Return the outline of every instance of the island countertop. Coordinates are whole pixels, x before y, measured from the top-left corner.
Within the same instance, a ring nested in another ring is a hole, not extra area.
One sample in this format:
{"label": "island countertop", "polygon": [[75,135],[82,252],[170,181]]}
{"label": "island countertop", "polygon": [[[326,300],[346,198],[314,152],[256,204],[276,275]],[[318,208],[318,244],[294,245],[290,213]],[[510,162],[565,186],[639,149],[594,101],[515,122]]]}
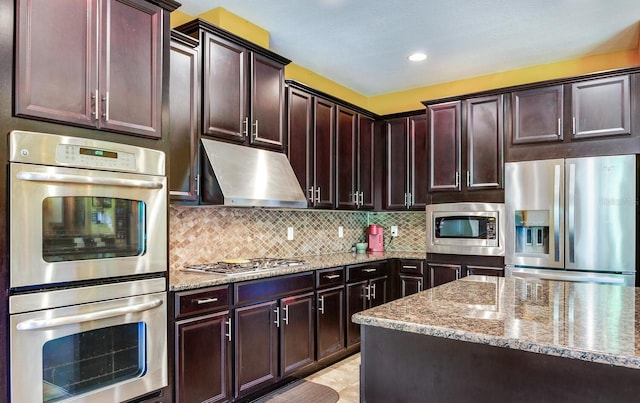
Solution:
{"label": "island countertop", "polygon": [[478,276],[470,276],[355,314],[352,319],[357,324],[474,343],[636,369],[640,369],[640,333],[637,327],[640,308],[640,289],[634,287],[544,280],[532,280]]}

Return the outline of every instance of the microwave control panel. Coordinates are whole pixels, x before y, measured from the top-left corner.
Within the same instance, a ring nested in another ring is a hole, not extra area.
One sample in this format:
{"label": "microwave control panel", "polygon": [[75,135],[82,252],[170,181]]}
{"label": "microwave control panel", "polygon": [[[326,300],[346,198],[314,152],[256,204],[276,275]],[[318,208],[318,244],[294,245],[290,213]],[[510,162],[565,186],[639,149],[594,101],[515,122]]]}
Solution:
{"label": "microwave control panel", "polygon": [[486,227],[486,239],[488,239],[495,240],[497,235],[496,234],[496,225],[497,225],[495,217],[489,217],[487,218]]}

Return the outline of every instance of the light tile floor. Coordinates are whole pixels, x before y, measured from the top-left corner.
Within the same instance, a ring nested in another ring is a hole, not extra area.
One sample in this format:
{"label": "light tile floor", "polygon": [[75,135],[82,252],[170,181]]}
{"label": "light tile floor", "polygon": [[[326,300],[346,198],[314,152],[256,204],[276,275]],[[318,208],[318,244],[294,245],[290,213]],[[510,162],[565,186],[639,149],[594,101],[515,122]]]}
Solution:
{"label": "light tile floor", "polygon": [[359,403],[359,396],[360,358],[360,354],[358,353],[309,376],[305,380],[330,387],[339,393],[339,398],[338,403]]}

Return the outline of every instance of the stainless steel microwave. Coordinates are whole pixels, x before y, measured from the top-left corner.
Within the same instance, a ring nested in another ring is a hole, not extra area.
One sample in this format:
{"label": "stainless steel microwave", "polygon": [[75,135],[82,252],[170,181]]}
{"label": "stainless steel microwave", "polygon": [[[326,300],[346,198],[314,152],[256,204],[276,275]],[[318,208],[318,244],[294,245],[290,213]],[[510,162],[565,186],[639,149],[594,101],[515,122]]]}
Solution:
{"label": "stainless steel microwave", "polygon": [[427,253],[494,256],[504,256],[505,251],[504,226],[504,203],[488,203],[462,202],[456,203],[430,204],[426,208],[426,225],[427,243],[426,247]]}

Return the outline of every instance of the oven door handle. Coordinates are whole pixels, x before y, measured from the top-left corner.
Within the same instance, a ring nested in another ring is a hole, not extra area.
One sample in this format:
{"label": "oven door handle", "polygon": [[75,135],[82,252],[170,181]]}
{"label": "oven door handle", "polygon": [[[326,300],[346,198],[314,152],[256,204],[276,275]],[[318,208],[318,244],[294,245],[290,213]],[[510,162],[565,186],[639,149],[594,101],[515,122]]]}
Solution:
{"label": "oven door handle", "polygon": [[85,176],[64,174],[55,174],[35,172],[29,172],[21,171],[16,174],[18,179],[29,181],[42,182],[71,183],[75,184],[98,185],[102,185],[124,187],[142,188],[151,189],[160,189],[163,187],[162,183],[142,180],[118,178],[109,178]]}
{"label": "oven door handle", "polygon": [[76,324],[84,322],[109,318],[149,310],[160,306],[162,302],[161,298],[153,301],[125,307],[111,309],[84,314],[67,316],[47,319],[33,319],[24,321],[17,324],[17,330],[36,330],[57,327],[72,324]]}

